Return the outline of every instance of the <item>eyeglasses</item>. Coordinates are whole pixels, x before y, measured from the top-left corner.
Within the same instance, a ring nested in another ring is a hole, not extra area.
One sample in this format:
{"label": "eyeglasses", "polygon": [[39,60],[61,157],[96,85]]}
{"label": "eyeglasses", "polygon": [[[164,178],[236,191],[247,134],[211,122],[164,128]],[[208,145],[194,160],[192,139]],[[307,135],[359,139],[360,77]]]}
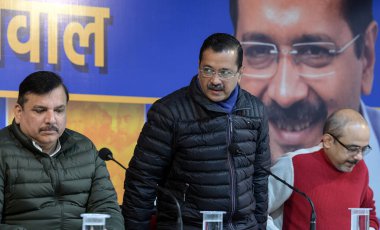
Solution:
{"label": "eyeglasses", "polygon": [[255,78],[264,79],[271,78],[276,73],[278,66],[280,52],[284,55],[291,55],[293,62],[298,69],[300,75],[307,78],[316,78],[334,74],[334,68],[330,65],[335,57],[342,53],[360,37],[360,33],[351,40],[339,48],[334,42],[309,42],[293,44],[291,49],[278,49],[276,44],[251,41],[245,41],[241,42],[242,47],[243,47],[245,71],[244,76]]}
{"label": "eyeglasses", "polygon": [[355,145],[347,145],[343,143],[336,137],[330,133],[326,133],[328,134],[334,138],[337,142],[347,150],[348,155],[353,156],[355,156],[360,153],[364,156],[369,153],[372,149],[369,145],[362,147]]}
{"label": "eyeglasses", "polygon": [[221,69],[217,72],[212,68],[206,66],[200,69],[199,70],[201,74],[202,77],[208,78],[212,78],[216,74],[218,75],[220,79],[225,80],[231,79],[232,78],[239,74],[239,72],[234,72],[228,69]]}

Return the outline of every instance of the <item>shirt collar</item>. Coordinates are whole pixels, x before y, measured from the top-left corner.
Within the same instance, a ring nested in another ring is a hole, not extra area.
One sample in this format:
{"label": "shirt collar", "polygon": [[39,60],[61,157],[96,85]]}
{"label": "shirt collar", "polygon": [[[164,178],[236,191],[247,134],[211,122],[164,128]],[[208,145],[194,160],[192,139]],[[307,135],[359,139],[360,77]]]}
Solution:
{"label": "shirt collar", "polygon": [[[61,149],[61,145],[59,139],[58,139],[55,150],[50,154],[44,153],[50,156],[51,157],[52,157],[57,154],[60,150]],[[42,148],[33,140],[32,139],[32,143],[34,146],[35,147],[40,151],[43,152]]]}

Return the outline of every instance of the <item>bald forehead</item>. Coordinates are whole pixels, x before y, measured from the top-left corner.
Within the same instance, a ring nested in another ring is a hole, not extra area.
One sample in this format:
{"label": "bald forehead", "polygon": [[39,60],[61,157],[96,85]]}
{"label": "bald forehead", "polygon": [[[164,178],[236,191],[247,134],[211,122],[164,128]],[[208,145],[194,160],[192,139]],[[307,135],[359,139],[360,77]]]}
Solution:
{"label": "bald forehead", "polygon": [[350,109],[342,109],[335,112],[332,117],[335,119],[344,120],[346,121],[346,123],[352,122],[357,123],[362,123],[367,124],[366,120],[363,117],[360,113],[354,110]]}
{"label": "bald forehead", "polygon": [[345,124],[342,128],[342,137],[345,138],[350,138],[354,140],[367,142],[368,144],[370,137],[370,130],[367,123],[363,120],[359,119],[360,120],[352,121],[351,121]]}
{"label": "bald forehead", "polygon": [[368,123],[358,111],[351,109],[341,109],[334,112],[330,115],[326,121],[323,129],[323,133],[331,133],[337,136],[338,137],[346,135],[344,133],[350,132],[347,130],[354,130],[357,128],[359,128],[365,132],[369,134],[369,130]]}

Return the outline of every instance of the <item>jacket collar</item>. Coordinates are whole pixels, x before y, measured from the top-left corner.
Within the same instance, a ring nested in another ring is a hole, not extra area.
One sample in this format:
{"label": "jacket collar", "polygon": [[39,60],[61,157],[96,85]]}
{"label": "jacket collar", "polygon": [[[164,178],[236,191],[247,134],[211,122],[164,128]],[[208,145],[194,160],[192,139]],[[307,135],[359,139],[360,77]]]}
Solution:
{"label": "jacket collar", "polygon": [[[23,146],[33,153],[41,154],[44,156],[48,156],[47,154],[42,152],[40,149],[36,148],[34,144],[33,145],[33,140],[29,138],[21,131],[20,126],[16,123],[14,119],[13,119],[12,123],[9,127],[9,128],[12,134],[13,133],[16,138],[21,144]],[[63,146],[63,143],[67,140],[68,136],[66,133],[67,132],[64,132],[59,139],[61,146]]]}
{"label": "jacket collar", "polygon": [[[214,111],[214,112],[227,113],[221,106],[207,98],[202,91],[197,85],[198,77],[196,74],[192,79],[189,87],[190,95],[196,103],[203,107],[207,110]],[[236,101],[235,108],[238,104],[239,100],[241,97],[241,90],[239,86],[238,89],[238,97]]]}

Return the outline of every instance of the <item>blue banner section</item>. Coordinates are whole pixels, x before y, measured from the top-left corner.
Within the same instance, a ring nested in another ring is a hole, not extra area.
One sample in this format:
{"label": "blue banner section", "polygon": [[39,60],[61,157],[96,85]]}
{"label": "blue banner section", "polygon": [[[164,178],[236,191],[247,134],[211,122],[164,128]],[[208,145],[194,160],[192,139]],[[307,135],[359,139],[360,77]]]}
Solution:
{"label": "blue banner section", "polygon": [[6,99],[4,98],[0,98],[0,127],[4,127],[6,124]]}
{"label": "blue banner section", "polygon": [[[197,71],[199,49],[204,39],[213,32],[234,33],[229,12],[229,1],[211,0],[195,0],[189,1],[167,0],[154,1],[84,0],[42,0],[38,1],[18,0],[5,0],[0,2],[1,12],[1,31],[0,90],[16,91],[21,80],[30,73],[37,70],[54,70],[63,77],[71,93],[78,94],[112,95],[138,97],[161,97],[189,83],[191,78]],[[375,77],[371,95],[364,97],[365,103],[372,106],[379,106],[380,90],[379,78]],[[375,20],[380,20],[379,1],[374,1]],[[380,70],[377,64],[375,76],[379,75]],[[377,46],[377,55],[380,55],[379,46]]]}

